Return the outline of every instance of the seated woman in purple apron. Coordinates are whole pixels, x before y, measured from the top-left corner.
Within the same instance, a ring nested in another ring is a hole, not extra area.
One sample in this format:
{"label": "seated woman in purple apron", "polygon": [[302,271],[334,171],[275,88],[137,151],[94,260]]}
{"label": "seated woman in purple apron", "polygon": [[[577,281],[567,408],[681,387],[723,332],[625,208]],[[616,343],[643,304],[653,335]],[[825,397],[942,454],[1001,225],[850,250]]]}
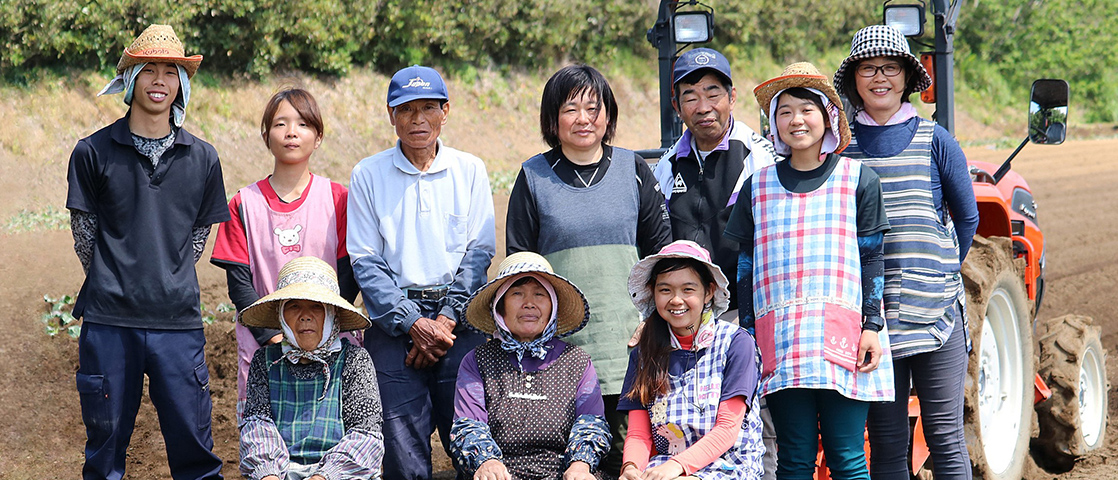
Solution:
{"label": "seated woman in purple apron", "polygon": [[716,320],[727,309],[729,300],[728,282],[718,266],[711,261],[710,253],[692,241],[678,240],[635,264],[627,282],[634,303],[646,321],[636,348],[631,353],[618,410],[628,412],[629,427],[624,446],[621,478],[631,480],[652,478],[759,479],[763,474],[762,426],[757,394],[760,370],[754,338],[736,324]]}
{"label": "seated woman in purple apron", "polygon": [[611,435],[604,414],[603,401],[597,375],[586,351],[558,339],[580,331],[589,319],[589,308],[581,291],[572,283],[555,273],[545,258],[531,251],[509,255],[500,265],[498,276],[475,293],[467,302],[466,317],[470,326],[494,338],[464,356],[458,374],[450,450],[461,467],[474,479],[517,480],[558,479],[572,480],[602,478],[596,467],[609,450]]}
{"label": "seated woman in purple apron", "polygon": [[239,322],[246,326],[283,330],[283,341],[257,349],[250,366],[244,415],[240,427],[240,472],[249,480],[319,480],[379,478],[384,446],[381,405],[373,364],[366,350],[339,336],[341,332],[363,330],[371,324],[364,314],[340,296],[336,273],[330,265],[316,257],[300,257],[289,262],[280,270],[276,290],[239,313]]}

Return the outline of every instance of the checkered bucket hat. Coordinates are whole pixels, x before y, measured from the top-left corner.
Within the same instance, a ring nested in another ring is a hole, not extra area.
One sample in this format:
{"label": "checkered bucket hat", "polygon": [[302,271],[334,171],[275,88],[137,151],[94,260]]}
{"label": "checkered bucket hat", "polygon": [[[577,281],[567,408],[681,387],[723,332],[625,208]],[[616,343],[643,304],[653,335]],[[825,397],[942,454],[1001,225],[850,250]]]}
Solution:
{"label": "checkered bucket hat", "polygon": [[912,54],[907,41],[903,34],[893,27],[886,25],[872,25],[859,30],[854,36],[851,43],[851,50],[849,55],[838,68],[833,78],[833,84],[840,93],[844,91],[844,82],[860,60],[877,57],[899,57],[910,63],[916,73],[917,79],[915,88],[917,92],[927,89],[932,83],[932,79],[917,57]]}

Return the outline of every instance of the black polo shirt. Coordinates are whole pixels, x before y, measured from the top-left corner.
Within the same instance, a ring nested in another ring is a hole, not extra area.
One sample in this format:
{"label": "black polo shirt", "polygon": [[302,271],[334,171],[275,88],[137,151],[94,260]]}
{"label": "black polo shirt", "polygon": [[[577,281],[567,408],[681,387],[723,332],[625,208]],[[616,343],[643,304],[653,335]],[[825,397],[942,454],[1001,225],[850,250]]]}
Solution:
{"label": "black polo shirt", "polygon": [[175,142],[162,156],[157,168],[134,147],[126,116],[77,143],[69,162],[67,208],[97,215],[98,225],[90,267],[72,313],[87,322],[132,328],[185,329],[201,328],[199,287],[195,270],[191,237],[193,229],[229,220],[221,169],[215,148],[181,128],[177,132]]}

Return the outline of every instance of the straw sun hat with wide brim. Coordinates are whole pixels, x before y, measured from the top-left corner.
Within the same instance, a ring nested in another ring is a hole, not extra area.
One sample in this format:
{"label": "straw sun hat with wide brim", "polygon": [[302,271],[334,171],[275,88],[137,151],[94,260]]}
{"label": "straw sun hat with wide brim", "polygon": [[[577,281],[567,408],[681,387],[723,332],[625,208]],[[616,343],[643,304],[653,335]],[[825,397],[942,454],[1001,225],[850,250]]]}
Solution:
{"label": "straw sun hat with wide brim", "polygon": [[711,307],[712,313],[715,318],[728,310],[729,302],[728,280],[719,267],[711,261],[710,253],[693,241],[685,240],[678,240],[665,246],[657,253],[646,257],[638,262],[633,266],[628,279],[628,289],[634,303],[644,319],[648,318],[657,310],[653,296],[653,289],[648,285],[654,267],[661,259],[680,258],[697,260],[709,269],[715,281],[716,285]]}
{"label": "straw sun hat with wide brim", "polygon": [[[786,66],[781,75],[760,84],[754,90],[754,94],[759,106],[768,114],[773,97],[785,90],[796,87],[814,89],[823,93],[837,108],[841,109],[843,104],[841,99],[829,78],[821,74],[819,70],[812,64],[807,62],[799,62]],[[840,152],[851,142],[851,131],[845,115],[841,113],[838,117],[840,138],[835,153]]]}
{"label": "straw sun hat with wide brim", "polygon": [[239,320],[244,326],[280,329],[278,305],[285,300],[308,300],[334,306],[336,311],[336,321],[340,331],[363,330],[372,324],[363,313],[339,295],[339,287],[336,273],[333,268],[321,259],[314,257],[302,257],[291,260],[280,269],[276,291],[258,300],[238,314]]}
{"label": "straw sun hat with wide brim", "polygon": [[557,323],[555,337],[568,336],[582,329],[589,319],[589,307],[583,294],[573,283],[554,273],[548,261],[542,256],[533,252],[519,252],[508,256],[499,264],[497,277],[482,287],[471,296],[466,305],[466,318],[469,325],[475,329],[487,335],[492,335],[497,328],[493,314],[493,305],[496,294],[506,280],[523,273],[531,273],[547,279],[555,292],[558,304],[556,308]]}
{"label": "straw sun hat with wide brim", "polygon": [[172,63],[182,66],[186,71],[188,79],[194,75],[203,59],[203,55],[185,56],[184,47],[171,26],[155,24],[150,26],[141,33],[124,52],[117,65],[117,74],[123,73],[127,68],[137,64],[153,62]]}

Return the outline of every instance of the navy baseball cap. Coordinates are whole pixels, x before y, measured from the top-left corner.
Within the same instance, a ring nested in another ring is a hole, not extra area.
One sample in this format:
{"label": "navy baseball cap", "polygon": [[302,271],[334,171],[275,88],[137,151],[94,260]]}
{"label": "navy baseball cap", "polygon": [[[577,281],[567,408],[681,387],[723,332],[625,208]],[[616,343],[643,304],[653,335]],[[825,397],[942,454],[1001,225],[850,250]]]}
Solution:
{"label": "navy baseball cap", "polygon": [[711,69],[716,71],[732,82],[729,63],[725,56],[715,50],[708,48],[696,48],[686,52],[676,60],[673,70],[673,86],[679,82],[688,75],[696,71],[704,69]]}
{"label": "navy baseball cap", "polygon": [[393,75],[388,89],[387,98],[388,107],[394,107],[414,100],[425,99],[448,100],[447,90],[444,81],[437,71],[429,67],[414,65],[400,70]]}

